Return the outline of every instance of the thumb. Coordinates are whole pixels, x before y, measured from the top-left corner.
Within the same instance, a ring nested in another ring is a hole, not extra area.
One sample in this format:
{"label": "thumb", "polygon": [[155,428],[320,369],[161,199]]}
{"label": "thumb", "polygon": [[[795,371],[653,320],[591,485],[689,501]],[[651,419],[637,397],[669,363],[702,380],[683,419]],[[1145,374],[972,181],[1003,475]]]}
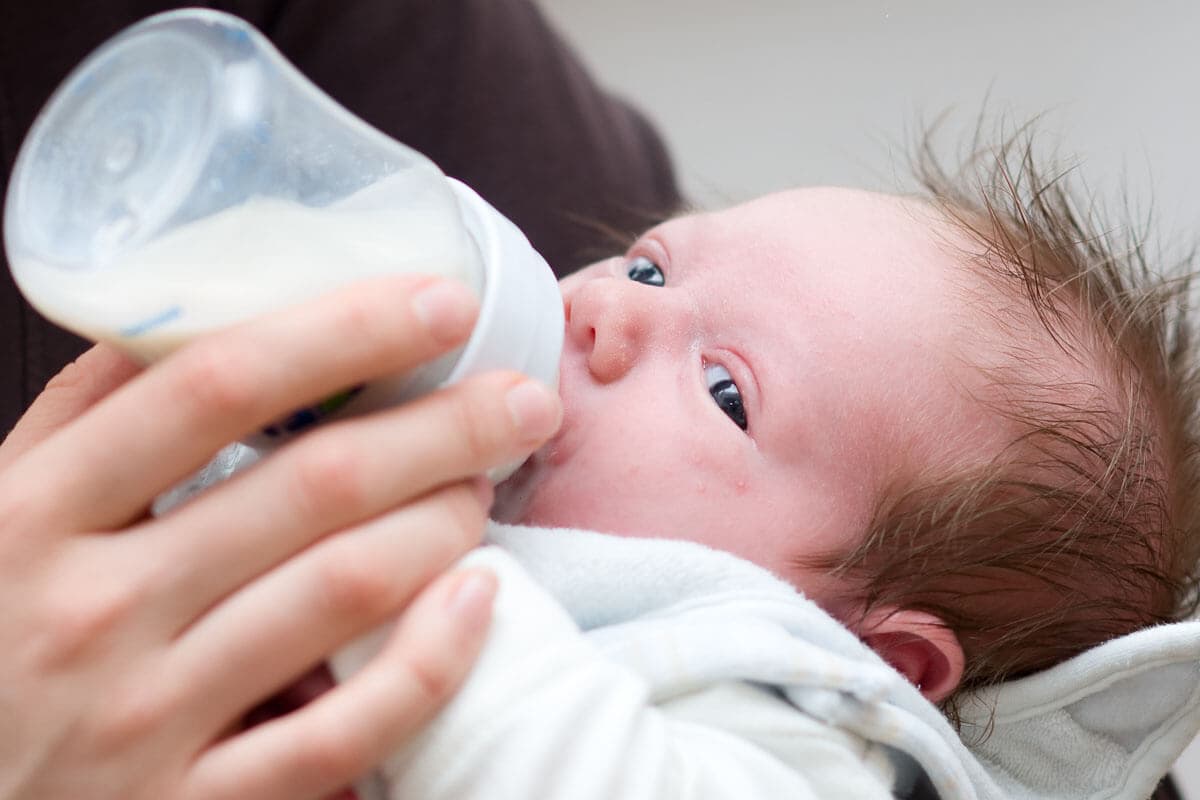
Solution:
{"label": "thumb", "polygon": [[0,445],[0,469],[4,469],[21,455],[81,415],[90,407],[141,371],[141,366],[110,345],[100,344],[91,348],[53,377]]}

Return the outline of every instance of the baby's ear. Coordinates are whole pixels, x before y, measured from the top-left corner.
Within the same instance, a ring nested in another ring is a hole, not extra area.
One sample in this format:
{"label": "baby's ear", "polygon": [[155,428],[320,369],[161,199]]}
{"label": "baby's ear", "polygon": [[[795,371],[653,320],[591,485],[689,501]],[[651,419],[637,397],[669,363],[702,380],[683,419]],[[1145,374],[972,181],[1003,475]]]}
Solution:
{"label": "baby's ear", "polygon": [[929,613],[905,609],[881,608],[872,610],[855,628],[855,632],[865,643],[912,683],[930,702],[937,704],[951,695],[959,685],[964,667],[963,651],[956,634],[937,617]]}

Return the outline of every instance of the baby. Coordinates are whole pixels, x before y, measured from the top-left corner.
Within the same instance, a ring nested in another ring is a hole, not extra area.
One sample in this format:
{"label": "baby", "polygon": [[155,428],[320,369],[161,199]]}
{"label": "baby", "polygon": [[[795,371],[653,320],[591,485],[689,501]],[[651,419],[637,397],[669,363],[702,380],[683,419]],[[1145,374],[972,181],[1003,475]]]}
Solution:
{"label": "baby", "polygon": [[860,635],[936,703],[957,691],[1038,670],[1129,630],[1180,617],[1193,601],[1188,577],[1198,555],[1196,389],[1181,328],[1167,316],[1180,287],[1153,280],[1139,247],[1125,254],[1106,249],[1102,235],[1083,229],[1061,181],[1042,184],[1029,166],[1014,178],[1002,156],[980,185],[955,184],[928,158],[922,174],[927,200],[838,189],[805,189],[773,195],[724,211],[672,219],[641,237],[625,255],[595,264],[561,282],[568,324],[560,382],[566,417],[560,434],[499,491],[494,516],[503,521],[692,540],[752,561],[788,581]]}
{"label": "baby", "polygon": [[[1041,670],[1113,637],[1187,614],[1197,555],[1195,390],[1180,318],[1170,317],[1175,288],[1149,274],[1139,249],[1120,254],[1082,226],[1061,180],[1042,182],[1026,161],[1014,175],[1005,151],[978,184],[957,183],[926,161],[924,199],[819,187],[775,194],[723,211],[675,218],[650,230],[620,256],[593,265],[561,282],[567,328],[559,383],[566,415],[560,433],[498,489],[494,516],[500,523],[692,542],[635,547],[632,573],[659,557],[663,587],[617,574],[597,585],[618,606],[621,592],[660,598],[626,613],[596,619],[579,598],[587,566],[553,592],[592,638],[585,648],[575,630],[535,602],[523,607],[524,633],[485,659],[463,694],[423,740],[387,765],[394,796],[501,796],[529,752],[543,753],[528,769],[539,796],[656,796],[891,796],[907,762],[940,768],[918,742],[861,733],[877,667],[811,614],[790,617],[781,604],[815,603],[953,719],[964,691]],[[689,629],[703,628],[710,645],[745,653],[763,619],[817,649],[779,653],[780,674],[689,654]],[[726,578],[758,580],[734,564],[740,558],[800,591],[789,599],[761,581],[756,594],[727,591]],[[569,560],[585,553],[611,568],[587,533],[573,545],[560,529],[545,544]],[[694,558],[713,587],[696,587],[672,575]],[[695,544],[738,558],[716,568]],[[593,718],[623,714],[633,721],[594,728]],[[476,737],[475,745],[451,749],[456,730]],[[595,768],[617,743],[611,770]],[[570,756],[581,747],[590,753],[584,767]],[[540,695],[520,713],[522,695]],[[579,685],[558,696],[561,680]],[[841,697],[814,702],[814,691]]]}

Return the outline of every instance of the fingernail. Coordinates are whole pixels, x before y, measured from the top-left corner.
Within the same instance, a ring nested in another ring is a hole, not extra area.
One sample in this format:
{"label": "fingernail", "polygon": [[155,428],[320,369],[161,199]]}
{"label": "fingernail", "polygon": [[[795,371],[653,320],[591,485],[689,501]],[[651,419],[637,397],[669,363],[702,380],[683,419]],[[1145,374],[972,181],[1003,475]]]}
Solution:
{"label": "fingernail", "polygon": [[475,321],[477,302],[475,296],[465,284],[451,280],[438,280],[418,291],[412,299],[412,307],[416,316],[438,342],[447,344],[459,341],[469,332]]}
{"label": "fingernail", "polygon": [[470,618],[479,618],[489,611],[497,590],[498,582],[494,574],[490,571],[482,569],[469,569],[460,574],[460,578],[447,600],[447,608],[454,614]]}
{"label": "fingernail", "polygon": [[552,434],[559,425],[560,403],[556,395],[541,383],[533,380],[524,380],[508,390],[506,397],[506,403],[515,426],[528,439],[541,438]]}

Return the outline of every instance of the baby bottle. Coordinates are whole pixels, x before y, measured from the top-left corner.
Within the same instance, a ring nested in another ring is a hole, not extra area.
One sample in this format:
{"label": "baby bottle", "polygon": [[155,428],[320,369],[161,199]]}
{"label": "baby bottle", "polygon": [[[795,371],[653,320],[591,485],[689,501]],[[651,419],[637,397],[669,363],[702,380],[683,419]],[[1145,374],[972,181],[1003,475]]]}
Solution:
{"label": "baby bottle", "polygon": [[482,315],[464,348],[407,375],[351,389],[274,424],[250,443],[265,447],[327,416],[359,413],[404,400],[472,373],[495,368],[514,368],[548,383],[555,383],[563,332],[562,306],[554,274],[517,228],[464,184],[445,177],[430,160],[357,119],[308,81],[259,33],[236,16],[190,8],[152,17],[115,36],[79,65],[52,96],[23,144],[10,181],[3,237],[17,285],[32,305],[52,321],[93,340],[111,342],[145,363],[158,359],[199,334],[308,298],[355,279],[400,271],[443,274],[465,281],[480,295]]}

